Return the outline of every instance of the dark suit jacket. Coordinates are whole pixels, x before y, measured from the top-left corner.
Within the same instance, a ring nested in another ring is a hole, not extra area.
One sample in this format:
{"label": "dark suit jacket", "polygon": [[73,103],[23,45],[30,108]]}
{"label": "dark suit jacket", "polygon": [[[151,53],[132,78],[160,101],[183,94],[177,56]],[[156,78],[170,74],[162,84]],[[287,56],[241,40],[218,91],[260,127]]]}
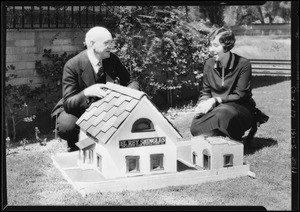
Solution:
{"label": "dark suit jacket", "polygon": [[[93,101],[93,98],[88,98],[83,94],[83,90],[88,87],[96,83],[95,74],[92,65],[88,59],[87,50],[85,50],[80,53],[71,59],[65,64],[63,72],[62,84],[63,96],[53,109],[51,113],[52,118],[59,113],[64,110],[68,113],[72,114],[78,117],[80,117]],[[115,54],[110,53],[110,58],[104,59],[102,62],[104,71],[114,82],[115,80],[119,81],[120,85],[127,86],[136,89],[140,89],[137,81],[132,80],[131,76]]]}

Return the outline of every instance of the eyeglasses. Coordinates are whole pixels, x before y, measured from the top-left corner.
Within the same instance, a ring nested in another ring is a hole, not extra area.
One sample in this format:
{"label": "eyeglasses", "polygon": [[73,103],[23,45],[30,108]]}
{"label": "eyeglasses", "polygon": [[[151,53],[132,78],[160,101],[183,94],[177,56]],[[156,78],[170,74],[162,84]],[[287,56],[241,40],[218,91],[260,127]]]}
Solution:
{"label": "eyeglasses", "polygon": [[101,41],[97,40],[99,41],[94,41],[94,43],[99,42],[99,44],[101,44],[106,47],[112,47],[114,45],[114,41],[112,40],[108,40],[103,42],[100,40]]}
{"label": "eyeglasses", "polygon": [[102,44],[107,47],[112,47],[114,45],[114,41],[113,40],[109,40],[107,41],[106,41]]}

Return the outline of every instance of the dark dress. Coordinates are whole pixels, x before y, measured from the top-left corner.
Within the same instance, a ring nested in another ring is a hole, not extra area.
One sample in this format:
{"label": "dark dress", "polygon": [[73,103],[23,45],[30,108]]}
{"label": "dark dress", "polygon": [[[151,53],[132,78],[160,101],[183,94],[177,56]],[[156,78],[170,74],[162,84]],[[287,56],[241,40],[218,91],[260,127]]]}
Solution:
{"label": "dark dress", "polygon": [[241,140],[245,132],[253,126],[254,119],[255,103],[252,97],[250,82],[251,78],[251,65],[249,60],[230,52],[230,57],[226,67],[223,68],[218,65],[213,58],[208,59],[205,64],[203,72],[203,86],[198,103],[212,97],[219,97],[222,99],[222,103],[218,105],[206,114],[194,117],[191,126],[191,132],[193,136],[199,135],[210,131],[217,130],[234,140]]}

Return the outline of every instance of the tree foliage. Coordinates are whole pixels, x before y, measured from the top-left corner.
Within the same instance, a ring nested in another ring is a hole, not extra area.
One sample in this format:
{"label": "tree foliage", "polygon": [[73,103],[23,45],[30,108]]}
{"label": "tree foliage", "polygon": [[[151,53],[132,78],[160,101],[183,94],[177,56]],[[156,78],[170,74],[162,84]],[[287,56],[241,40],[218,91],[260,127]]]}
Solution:
{"label": "tree foliage", "polygon": [[264,17],[269,19],[269,23],[273,23],[277,15],[278,16],[282,18],[287,22],[289,22],[291,19],[291,2],[289,1],[267,1],[266,4],[262,5],[262,9],[264,16]]}
{"label": "tree foliage", "polygon": [[6,71],[5,82],[6,80],[5,89],[4,103],[5,109],[5,128],[6,136],[10,141],[11,136],[14,143],[17,135],[16,130],[17,125],[22,122],[30,122],[34,120],[36,115],[30,113],[26,101],[26,97],[28,93],[30,93],[31,89],[29,85],[12,86],[9,82],[10,80],[16,78],[16,74],[12,73],[15,69],[14,65],[10,65],[6,67]]}
{"label": "tree foliage", "polygon": [[223,13],[224,15],[225,6],[200,6],[199,9],[200,15],[202,19],[208,19],[208,20],[211,24],[212,25],[223,26],[224,24],[224,20]]}
{"label": "tree foliage", "polygon": [[267,1],[265,4],[261,5],[234,6],[225,7],[224,13],[224,17],[227,24],[232,25],[249,25],[254,22],[258,21],[263,24],[267,23],[272,24],[280,21],[286,23],[289,23],[291,19],[291,2],[287,1]]}
{"label": "tree foliage", "polygon": [[[195,33],[188,27],[186,22],[181,20],[186,14],[175,8],[167,7],[151,7],[150,14],[144,15],[140,8],[132,9],[124,8],[118,13],[120,21],[116,32],[115,47],[118,55],[127,68],[128,67],[132,74],[140,83],[143,91],[152,96],[158,91],[163,90],[178,92],[183,86],[194,85],[198,83],[199,76],[202,71],[201,66],[207,56],[205,33],[195,32],[202,35],[196,39]],[[192,79],[183,79],[187,75],[192,76]]]}
{"label": "tree foliage", "polygon": [[[196,30],[189,26],[187,22],[187,8],[180,9],[176,7],[158,6],[153,6],[148,8],[136,7],[118,7],[118,11],[112,12],[103,25],[113,33],[115,42],[115,51],[123,63],[129,70],[134,77],[140,82],[142,90],[147,93],[150,97],[154,97],[159,90],[168,93],[169,104],[172,104],[172,96],[177,93],[178,94],[183,87],[194,87],[199,84],[201,77],[204,62],[208,55],[207,49],[206,34],[205,30]],[[54,54],[51,49],[45,49],[43,56],[49,60],[46,62],[36,61],[35,67],[38,74],[44,78],[45,82],[40,87],[31,87],[30,85],[18,86],[11,86],[8,81],[16,75],[12,75],[7,79],[6,90],[6,101],[7,113],[6,118],[11,117],[14,121],[13,125],[15,128],[17,117],[24,121],[30,121],[32,116],[21,117],[18,113],[22,110],[30,109],[34,108],[36,113],[44,109],[50,111],[61,96],[61,81],[64,64],[77,53],[71,54]],[[8,127],[6,127],[7,137],[11,134]],[[26,115],[37,115],[31,113],[27,111]],[[31,103],[29,108],[27,104],[27,103]],[[6,121],[7,126],[9,122]]]}
{"label": "tree foliage", "polygon": [[14,73],[15,67],[12,65],[6,67],[5,104],[5,126],[6,136],[12,137],[12,142],[15,142],[18,137],[17,128],[18,125],[23,122],[33,122],[36,117],[42,112],[49,111],[53,108],[61,94],[61,84],[63,68],[64,64],[77,53],[71,54],[64,53],[60,55],[52,53],[51,49],[45,49],[43,56],[49,59],[49,62],[43,63],[40,61],[36,61],[36,69],[39,75],[47,80],[40,86],[34,86],[30,84],[16,85],[12,85],[10,81],[18,76]]}
{"label": "tree foliage", "polygon": [[47,79],[47,86],[53,89],[57,89],[57,86],[61,85],[62,76],[63,70],[63,68],[65,64],[70,58],[74,57],[77,53],[74,53],[68,54],[65,52],[59,55],[59,54],[52,53],[52,49],[44,49],[44,52],[43,57],[47,58],[50,61],[46,63],[42,63],[39,59],[35,64],[35,68],[37,71],[43,78]]}

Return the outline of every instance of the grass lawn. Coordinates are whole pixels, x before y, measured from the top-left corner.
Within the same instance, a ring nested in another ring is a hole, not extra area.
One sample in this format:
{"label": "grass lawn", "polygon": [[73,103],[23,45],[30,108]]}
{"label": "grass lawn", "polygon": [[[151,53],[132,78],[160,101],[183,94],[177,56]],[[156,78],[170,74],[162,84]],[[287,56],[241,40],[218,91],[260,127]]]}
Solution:
{"label": "grass lawn", "polygon": [[251,59],[270,59],[291,60],[291,38],[287,37],[273,36],[237,36],[235,45],[232,52],[236,53],[246,58]]}
{"label": "grass lawn", "polygon": [[[291,118],[290,114],[291,108],[290,99],[291,81],[286,78],[264,77],[253,77],[253,83],[254,87],[253,94],[259,108],[271,117],[269,121],[260,127],[254,139],[254,146],[250,149],[245,149],[244,161],[250,164],[250,170],[256,174],[256,178],[244,177],[189,186],[169,187],[161,189],[132,192],[127,191],[112,193],[113,192],[91,194],[84,198],[78,193],[71,186],[54,166],[50,157],[54,154],[66,151],[66,143],[55,140],[48,141],[46,146],[41,146],[37,143],[29,144],[24,148],[20,146],[10,149],[6,159],[7,183],[7,196],[8,206],[129,206],[136,205],[151,206],[155,205],[166,206],[263,206],[268,210],[291,210]],[[169,116],[171,121],[184,137],[190,137],[189,127],[192,119],[192,115],[184,112],[176,116]]]}

